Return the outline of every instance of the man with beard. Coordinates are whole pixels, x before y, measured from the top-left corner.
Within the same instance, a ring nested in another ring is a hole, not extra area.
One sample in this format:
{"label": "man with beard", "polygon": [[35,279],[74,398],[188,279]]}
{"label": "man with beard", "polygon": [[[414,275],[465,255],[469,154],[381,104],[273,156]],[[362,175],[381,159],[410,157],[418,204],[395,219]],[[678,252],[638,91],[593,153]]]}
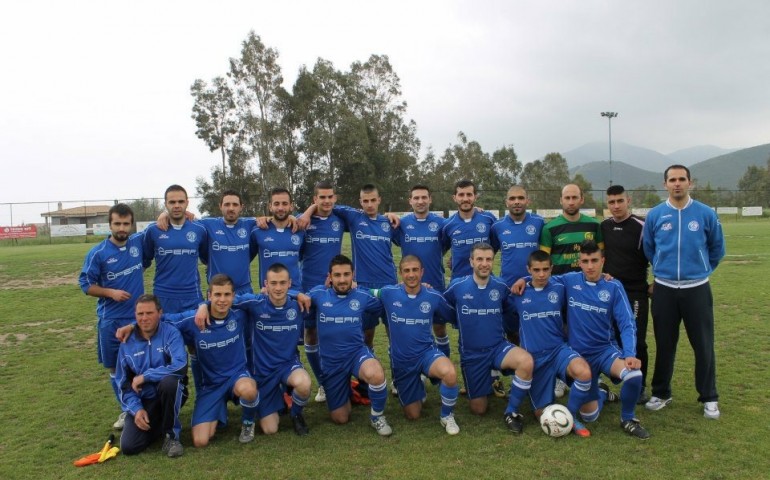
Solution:
{"label": "man with beard", "polygon": [[[98,328],[97,343],[98,360],[110,373],[110,382],[117,402],[121,405],[119,387],[115,379],[115,370],[120,342],[115,336],[117,329],[133,322],[135,317],[134,301],[144,293],[142,242],[143,234],[129,235],[134,219],[132,209],[127,204],[115,204],[108,212],[109,224],[111,235],[91,249],[85,259],[79,278],[80,287],[85,294],[98,298],[97,305]],[[125,424],[126,413],[122,411],[113,427],[121,430]]]}
{"label": "man with beard", "polygon": [[256,251],[259,258],[260,273],[259,278],[259,284],[263,286],[269,266],[278,263],[285,265],[289,272],[293,285],[302,285],[299,259],[304,241],[305,231],[292,232],[289,218],[293,209],[293,202],[291,193],[286,188],[274,188],[270,193],[269,210],[273,218],[265,229],[254,229],[251,234],[250,241],[252,251]]}

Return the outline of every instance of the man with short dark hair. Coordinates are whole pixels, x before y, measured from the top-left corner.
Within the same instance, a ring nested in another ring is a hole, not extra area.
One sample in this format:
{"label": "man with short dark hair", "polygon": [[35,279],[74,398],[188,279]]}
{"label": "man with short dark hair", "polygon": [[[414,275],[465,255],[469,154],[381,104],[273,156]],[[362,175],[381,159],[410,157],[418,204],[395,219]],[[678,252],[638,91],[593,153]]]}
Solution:
{"label": "man with short dark hair", "polygon": [[691,183],[689,169],[682,165],[672,165],[664,171],[664,183],[669,195],[668,199],[651,210],[646,218],[644,232],[644,250],[652,265],[655,281],[652,298],[652,311],[656,348],[655,369],[652,380],[652,397],[645,406],[650,410],[659,410],[672,402],[671,382],[680,326],[682,320],[695,356],[695,385],[699,395],[698,400],[704,404],[704,416],[709,419],[718,419],[720,415],[716,382],[716,364],[714,346],[714,327],[713,300],[709,278],[725,254],[724,238],[718,216],[711,208],[691,198],[689,194]]}
{"label": "man with short dark hair", "polygon": [[285,188],[279,187],[271,190],[269,196],[269,208],[272,218],[265,229],[257,228],[251,232],[250,241],[252,251],[256,251],[259,258],[259,284],[263,285],[268,270],[271,265],[278,263],[285,265],[290,274],[293,284],[298,286],[302,285],[300,267],[300,257],[304,241],[305,231],[299,230],[293,233],[289,225],[291,214],[293,210],[293,201],[291,193]]}
{"label": "man with short dark hair", "polygon": [[[97,348],[98,360],[110,373],[110,383],[117,401],[121,404],[118,387],[115,377],[115,370],[120,343],[115,336],[118,329],[133,322],[135,315],[133,302],[144,292],[143,269],[149,265],[143,263],[142,245],[143,235],[139,233],[130,235],[134,220],[132,209],[127,204],[116,204],[110,208],[108,213],[110,236],[92,248],[86,256],[79,278],[79,284],[82,291],[89,296],[97,297]],[[123,410],[112,427],[122,429],[127,415]]]}
{"label": "man with short dark hair", "polygon": [[[632,200],[622,185],[612,185],[607,190],[607,203],[611,216],[600,223],[605,245],[605,258],[604,271],[622,283],[636,321],[636,355],[642,363],[642,389],[638,403],[644,405],[650,398],[645,391],[648,367],[648,358],[646,336],[649,312],[649,299],[647,277],[647,267],[649,263],[645,255],[642,244],[644,220],[631,213],[630,208]],[[619,334],[617,339],[621,341]]]}
{"label": "man with short dark hair", "polygon": [[121,453],[131,455],[143,452],[155,438],[164,435],[162,450],[168,457],[180,457],[183,453],[183,447],[180,441],[181,424],[179,418],[179,412],[187,398],[187,357],[182,336],[176,328],[160,321],[162,312],[159,299],[152,294],[138,296],[135,307],[136,328],[119,347],[117,366],[117,379],[120,389],[120,400],[128,413],[120,442]]}

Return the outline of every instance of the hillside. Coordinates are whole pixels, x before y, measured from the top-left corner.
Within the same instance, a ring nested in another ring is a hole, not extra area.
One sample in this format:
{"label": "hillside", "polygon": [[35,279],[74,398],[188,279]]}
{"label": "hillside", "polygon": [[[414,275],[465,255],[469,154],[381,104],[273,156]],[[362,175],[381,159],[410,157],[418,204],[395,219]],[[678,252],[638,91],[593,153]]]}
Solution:
{"label": "hillside", "polygon": [[[613,161],[612,170],[613,184],[622,185],[627,189],[631,190],[644,185],[652,185],[662,189],[662,169],[658,172],[652,172],[621,162]],[[609,185],[609,173],[608,162],[592,162],[569,170],[570,176],[574,176],[577,172],[587,179],[592,185],[594,189],[601,190],[606,189]]]}
{"label": "hillside", "polygon": [[703,145],[701,146],[696,146],[683,149],[672,152],[666,155],[671,159],[671,163],[681,164],[689,167],[690,166],[709,159],[735,152],[740,149],[727,149],[712,145]]}
{"label": "hillside", "polygon": [[[666,156],[656,151],[620,142],[613,142],[612,151],[613,167],[616,162],[620,162],[650,171],[662,171],[673,162]],[[608,158],[608,143],[604,142],[592,142],[566,152],[562,154],[567,161],[569,168],[574,168],[594,162],[606,162]]]}
{"label": "hillside", "polygon": [[737,189],[738,182],[746,172],[747,168],[751,165],[765,167],[770,156],[770,144],[764,144],[723,155],[695,164],[690,167],[692,175],[698,185],[703,187],[709,183],[715,188]]}

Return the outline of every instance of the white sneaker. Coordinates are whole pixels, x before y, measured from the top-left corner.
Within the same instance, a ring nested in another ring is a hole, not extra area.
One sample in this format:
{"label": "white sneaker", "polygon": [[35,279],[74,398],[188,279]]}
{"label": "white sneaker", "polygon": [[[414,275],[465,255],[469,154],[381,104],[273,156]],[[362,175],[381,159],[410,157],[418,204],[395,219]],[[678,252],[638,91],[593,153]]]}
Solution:
{"label": "white sneaker", "polygon": [[554,394],[555,398],[561,398],[565,395],[565,391],[567,386],[561,379],[557,378],[556,381],[554,389]]}
{"label": "white sneaker", "polygon": [[113,424],[113,428],[117,430],[122,430],[124,427],[127,414],[126,412],[121,412],[117,419]]}
{"label": "white sneaker", "polygon": [[720,418],[720,412],[718,408],[718,402],[715,401],[711,402],[704,402],[704,417],[708,419],[715,419],[715,420]]}
{"label": "white sneaker", "polygon": [[391,394],[396,397],[398,397],[398,390],[394,383],[391,383]]}
{"label": "white sneaker", "polygon": [[441,424],[449,435],[457,435],[460,431],[459,427],[457,424],[453,414],[447,415],[449,416],[439,418]]}
{"label": "white sneaker", "polygon": [[392,433],[392,429],[388,423],[384,415],[381,415],[376,418],[370,421],[371,425],[377,432],[381,436],[390,436]]}
{"label": "white sneaker", "polygon": [[323,386],[319,386],[318,392],[317,393],[314,399],[316,403],[321,403],[326,402],[326,397],[325,390]]}
{"label": "white sneaker", "polygon": [[662,409],[667,406],[672,402],[672,398],[664,399],[659,398],[655,396],[652,396],[649,401],[645,404],[645,408],[652,411],[657,411]]}

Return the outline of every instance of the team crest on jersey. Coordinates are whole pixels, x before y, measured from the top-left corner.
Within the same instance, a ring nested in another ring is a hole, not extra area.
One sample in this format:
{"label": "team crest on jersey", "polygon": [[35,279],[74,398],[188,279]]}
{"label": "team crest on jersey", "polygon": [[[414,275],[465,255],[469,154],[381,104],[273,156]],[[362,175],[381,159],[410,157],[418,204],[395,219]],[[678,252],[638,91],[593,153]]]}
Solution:
{"label": "team crest on jersey", "polygon": [[246,238],[248,234],[245,228],[239,228],[236,233],[239,238]]}
{"label": "team crest on jersey", "polygon": [[138,257],[139,255],[139,250],[136,246],[132,246],[129,250],[129,254],[133,257]]}
{"label": "team crest on jersey", "polygon": [[606,290],[600,290],[598,294],[599,299],[604,302],[608,302],[610,299],[610,293]]}
{"label": "team crest on jersey", "polygon": [[331,229],[336,232],[340,230],[340,223],[336,220],[331,223]]}
{"label": "team crest on jersey", "polygon": [[493,289],[489,292],[489,296],[490,300],[495,301],[499,300],[500,296],[500,294],[498,290],[497,289]]}
{"label": "team crest on jersey", "polygon": [[688,229],[693,232],[695,232],[699,230],[699,223],[696,221],[694,220],[688,223]]}
{"label": "team crest on jersey", "polygon": [[296,309],[292,308],[291,308],[286,311],[286,318],[289,320],[295,320],[297,316],[297,312]]}
{"label": "team crest on jersey", "polygon": [[350,309],[354,311],[358,311],[360,308],[360,303],[358,300],[354,299],[350,301],[349,304]]}
{"label": "team crest on jersey", "polygon": [[231,332],[234,332],[237,328],[237,324],[236,320],[232,319],[229,319],[226,325],[227,330]]}
{"label": "team crest on jersey", "polygon": [[291,243],[294,245],[299,245],[300,243],[300,239],[298,235],[292,235],[291,238]]}
{"label": "team crest on jersey", "polygon": [[188,242],[193,243],[197,240],[197,236],[195,232],[188,232],[186,235],[186,240],[187,238]]}
{"label": "team crest on jersey", "polygon": [[594,238],[594,233],[592,232],[585,232],[584,236],[585,240],[593,240]]}
{"label": "team crest on jersey", "polygon": [[534,225],[527,225],[525,229],[526,233],[529,235],[535,235],[536,233],[536,229]]}
{"label": "team crest on jersey", "polygon": [[485,224],[480,223],[476,225],[476,230],[480,233],[485,233],[487,228]]}
{"label": "team crest on jersey", "polygon": [[435,222],[430,222],[428,226],[430,232],[437,232],[439,228],[438,224]]}
{"label": "team crest on jersey", "polygon": [[558,303],[559,301],[559,297],[558,293],[554,292],[550,292],[547,297],[549,301],[550,302],[554,304]]}
{"label": "team crest on jersey", "polygon": [[426,314],[430,311],[431,307],[430,303],[428,302],[422,302],[419,307],[421,312],[425,314]]}
{"label": "team crest on jersey", "polygon": [[382,222],[381,225],[381,229],[385,232],[391,231],[390,230],[390,224],[386,222]]}
{"label": "team crest on jersey", "polygon": [[673,229],[672,223],[669,222],[662,225],[661,230],[665,231],[669,231]]}

